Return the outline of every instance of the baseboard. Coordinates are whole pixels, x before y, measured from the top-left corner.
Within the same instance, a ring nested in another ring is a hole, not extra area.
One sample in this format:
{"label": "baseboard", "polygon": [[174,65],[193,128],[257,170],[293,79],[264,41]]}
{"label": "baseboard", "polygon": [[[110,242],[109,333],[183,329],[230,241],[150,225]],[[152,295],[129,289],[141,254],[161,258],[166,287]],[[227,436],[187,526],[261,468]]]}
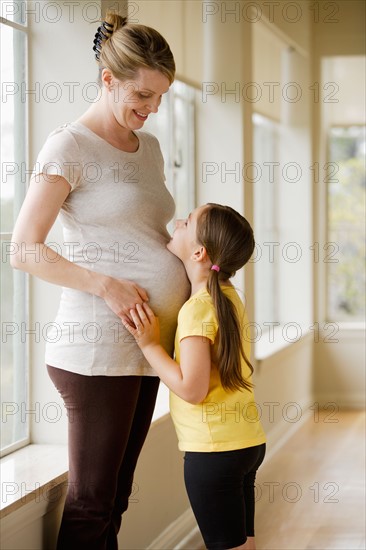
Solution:
{"label": "baseboard", "polygon": [[189,508],[163,531],[148,547],[147,550],[195,550],[199,550],[203,548],[203,542],[196,523],[192,510]]}
{"label": "baseboard", "polygon": [[195,525],[194,529],[177,545],[175,546],[173,550],[203,550],[205,547],[201,534],[197,525]]}
{"label": "baseboard", "polygon": [[321,393],[317,394],[313,401],[319,403],[320,408],[324,408],[333,404],[341,410],[364,410],[366,405],[365,400],[365,394],[363,391],[358,393],[355,392],[351,394],[340,394],[338,395],[333,393],[331,394]]}

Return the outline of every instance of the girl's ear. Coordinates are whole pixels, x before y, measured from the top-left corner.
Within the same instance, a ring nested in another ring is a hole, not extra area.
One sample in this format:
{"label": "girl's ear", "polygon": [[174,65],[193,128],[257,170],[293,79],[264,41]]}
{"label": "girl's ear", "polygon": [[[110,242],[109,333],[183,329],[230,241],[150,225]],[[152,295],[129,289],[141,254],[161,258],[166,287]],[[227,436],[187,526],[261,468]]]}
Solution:
{"label": "girl's ear", "polygon": [[198,262],[203,262],[207,261],[208,257],[207,251],[205,247],[199,244],[192,254],[191,257],[192,260]]}

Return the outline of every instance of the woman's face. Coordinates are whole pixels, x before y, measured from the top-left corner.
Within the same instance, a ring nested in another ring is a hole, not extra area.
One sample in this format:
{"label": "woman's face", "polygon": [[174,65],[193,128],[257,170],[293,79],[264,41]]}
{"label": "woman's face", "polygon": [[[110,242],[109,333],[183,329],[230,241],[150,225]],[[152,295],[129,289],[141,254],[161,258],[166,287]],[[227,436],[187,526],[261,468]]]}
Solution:
{"label": "woman's face", "polygon": [[138,70],[134,79],[123,81],[116,80],[109,72],[110,78],[102,77],[106,84],[108,96],[109,106],[118,124],[130,130],[136,130],[142,128],[144,123],[148,118],[151,113],[157,113],[163,95],[169,90],[170,84],[169,79],[159,71],[142,68]]}
{"label": "woman's face", "polygon": [[189,215],[187,219],[180,219],[176,220],[176,225],[171,239],[167,245],[168,250],[170,251],[184,262],[190,258],[199,245],[197,241],[196,233],[197,221],[205,206],[202,206],[197,208]]}

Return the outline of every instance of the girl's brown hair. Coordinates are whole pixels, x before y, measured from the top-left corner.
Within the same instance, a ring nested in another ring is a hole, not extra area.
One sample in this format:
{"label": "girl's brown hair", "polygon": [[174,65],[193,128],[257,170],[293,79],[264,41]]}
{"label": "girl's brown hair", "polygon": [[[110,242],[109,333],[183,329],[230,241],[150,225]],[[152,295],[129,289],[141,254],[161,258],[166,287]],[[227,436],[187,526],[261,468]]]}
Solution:
{"label": "girl's brown hair", "polygon": [[218,334],[218,344],[216,361],[222,385],[226,390],[247,389],[252,388],[252,383],[243,376],[241,365],[241,357],[243,357],[252,374],[253,368],[244,351],[238,315],[234,304],[224,293],[219,282],[228,280],[242,267],[247,263],[253,253],[255,245],[253,231],[248,221],[233,209],[227,206],[210,203],[201,213],[197,221],[197,241],[204,246],[212,263],[220,267],[220,271],[211,270],[207,282],[207,290],[212,298],[216,313],[219,327]]}
{"label": "girl's brown hair", "polygon": [[127,22],[127,18],[123,17],[112,10],[106,12],[105,20],[110,26],[111,32],[106,39],[102,42],[99,60],[100,68],[108,68],[117,79],[123,81],[129,79],[133,79],[140,68],[146,68],[152,70],[158,70],[168,78],[170,84],[174,81],[175,73],[175,64],[173,55],[168,44],[158,31],[152,28],[139,24],[131,24]]}

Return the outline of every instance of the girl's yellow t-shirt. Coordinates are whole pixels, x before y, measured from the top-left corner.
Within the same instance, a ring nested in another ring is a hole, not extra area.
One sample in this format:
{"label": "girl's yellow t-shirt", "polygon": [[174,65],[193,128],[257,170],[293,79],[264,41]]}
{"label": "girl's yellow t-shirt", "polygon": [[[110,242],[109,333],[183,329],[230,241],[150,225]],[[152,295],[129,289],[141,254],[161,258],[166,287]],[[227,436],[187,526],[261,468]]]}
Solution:
{"label": "girl's yellow t-shirt", "polygon": [[[262,444],[267,440],[260,421],[260,415],[254,400],[253,390],[246,390],[230,392],[223,389],[216,366],[212,363],[208,395],[202,402],[194,405],[187,402],[170,391],[170,410],[179,441],[179,449],[185,451],[208,452],[236,450]],[[202,336],[208,338],[213,346],[213,356],[215,356],[215,342],[218,330],[218,324],[212,300],[206,289],[202,288],[183,305],[178,316],[178,324],[175,340],[175,353],[176,361],[180,363],[180,353],[179,344],[182,339],[189,336]],[[247,332],[249,328],[243,303],[233,286],[227,286],[222,289],[234,304],[237,310],[243,336],[243,345],[246,356],[250,359],[250,341]],[[243,358],[242,367],[244,376],[248,377],[251,373]]]}

